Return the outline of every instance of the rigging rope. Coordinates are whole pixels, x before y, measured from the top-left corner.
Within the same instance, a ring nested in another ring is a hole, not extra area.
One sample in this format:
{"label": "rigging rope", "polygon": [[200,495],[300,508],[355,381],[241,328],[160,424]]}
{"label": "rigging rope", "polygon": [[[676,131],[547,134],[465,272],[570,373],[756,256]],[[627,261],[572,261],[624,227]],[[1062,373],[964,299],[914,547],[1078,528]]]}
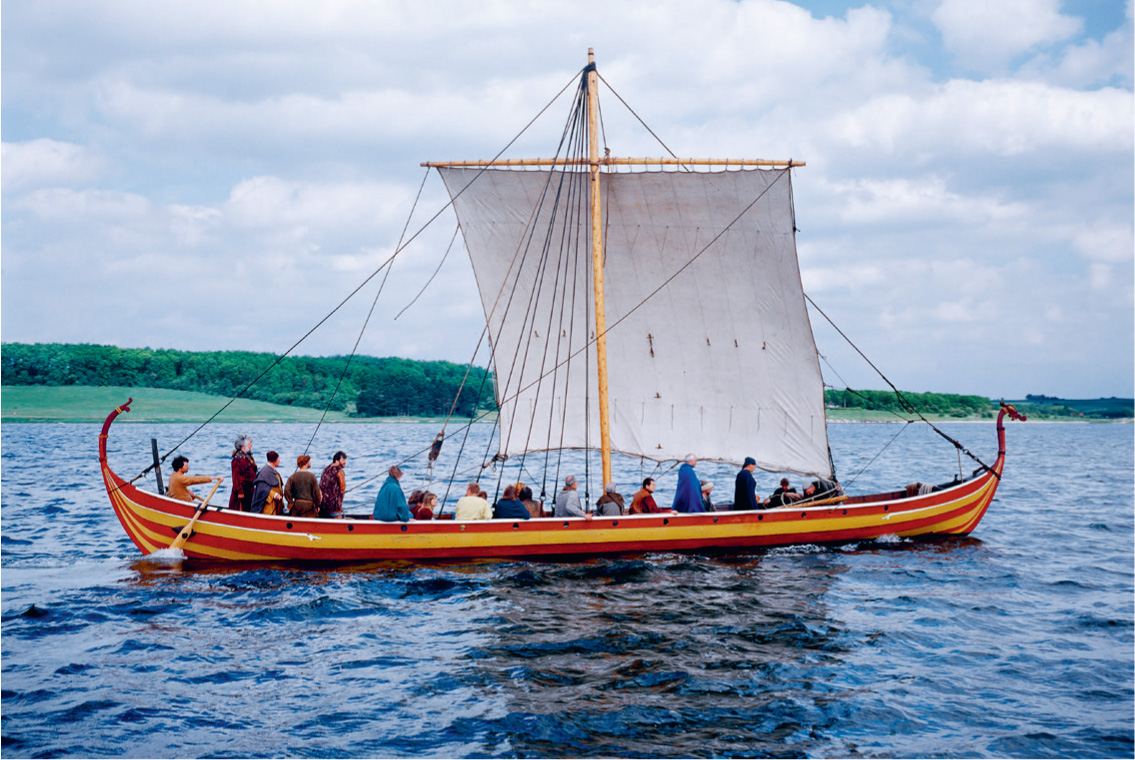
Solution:
{"label": "rigging rope", "polygon": [[[274,362],[247,384],[233,397],[208,419],[159,458],[159,462],[163,462],[189,440],[214,420],[292,352],[335,314],[385,268],[389,267],[395,258],[441,215],[464,192],[464,188],[454,195],[407,240],[394,251],[391,256],[369,275],[336,306],[284,352],[278,356]],[[559,98],[577,79],[577,75],[573,75],[564,86],[494,157],[494,161],[506,152]],[[153,470],[156,463],[145,468],[134,480]],[[489,167],[483,167],[466,188],[474,182]]]}
{"label": "rigging rope", "polygon": [[[597,70],[597,76],[607,87],[623,105],[670,155],[673,159],[678,157],[638,115],[602,76]],[[686,171],[691,171],[690,167],[682,165]]]}
{"label": "rigging rope", "polygon": [[[328,400],[307,444],[303,453],[307,454],[345,377],[356,354],[364,334],[392,269],[392,264],[387,270],[373,300],[367,315],[360,330],[333,392]],[[406,233],[421,196],[422,191],[429,174],[428,168],[424,175],[410,212],[399,239],[396,250],[400,249]]]}
{"label": "rigging rope", "polygon": [[850,339],[815,302],[812,298],[805,293],[805,298],[844,339],[891,388],[902,406],[907,412],[916,416],[942,437],[953,444],[958,451],[965,454],[987,470],[991,469],[975,455],[968,451],[961,443],[944,432],[924,417],[906,398],[902,393],[879,369]]}
{"label": "rigging rope", "polygon": [[879,450],[873,458],[854,476],[846,483],[842,485],[849,486],[872,465],[884,451],[906,430],[908,426],[914,422],[913,420],[906,420],[905,423],[891,440]]}

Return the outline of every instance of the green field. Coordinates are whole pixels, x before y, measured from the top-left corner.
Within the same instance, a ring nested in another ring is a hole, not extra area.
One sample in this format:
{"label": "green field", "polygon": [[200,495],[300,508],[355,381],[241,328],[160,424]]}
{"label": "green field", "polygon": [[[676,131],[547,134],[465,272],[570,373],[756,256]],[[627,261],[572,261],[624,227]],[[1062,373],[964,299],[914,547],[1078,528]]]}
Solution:
{"label": "green field", "polygon": [[[118,418],[122,422],[202,422],[221,409],[227,398],[202,393],[145,388],[63,386],[3,386],[0,390],[0,419],[4,422],[102,422],[113,409],[131,397],[135,400],[129,413]],[[241,399],[236,401],[216,419],[223,422],[317,422],[322,412],[316,409],[285,406]],[[325,421],[340,422],[353,419],[341,412],[329,412]]]}
{"label": "green field", "polygon": [[[146,388],[63,386],[3,386],[0,390],[0,419],[4,422],[102,422],[115,407],[131,397],[135,399],[130,412],[120,417],[119,422],[202,422],[218,411],[228,399],[218,396],[193,392]],[[218,417],[218,421],[241,422],[311,422],[319,420],[320,410],[279,405],[242,399],[235,402]],[[889,412],[850,408],[827,409],[829,421],[894,422],[901,419]],[[341,412],[328,412],[327,422],[416,421],[432,418],[411,417],[375,418],[350,417]],[[928,419],[959,421],[956,418],[938,418],[928,415]],[[495,413],[483,418],[487,422],[495,421]]]}

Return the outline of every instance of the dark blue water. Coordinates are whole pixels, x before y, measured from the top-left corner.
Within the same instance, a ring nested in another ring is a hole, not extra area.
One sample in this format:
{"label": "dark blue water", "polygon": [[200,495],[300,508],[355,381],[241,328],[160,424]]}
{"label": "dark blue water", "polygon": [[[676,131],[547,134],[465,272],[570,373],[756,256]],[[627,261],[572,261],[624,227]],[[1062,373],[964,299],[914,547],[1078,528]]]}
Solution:
{"label": "dark blue water", "polygon": [[[312,567],[163,564],[143,560],[114,518],[97,474],[95,425],[6,425],[2,432],[2,732],[4,757],[763,756],[1132,757],[1133,751],[1135,509],[1132,496],[1133,426],[1028,423],[1011,425],[1005,482],[985,519],[970,539],[930,544],[903,542],[801,548],[719,557],[659,554],[566,563],[520,562]],[[434,426],[340,425],[323,429],[313,451],[319,462],[338,447],[351,452],[348,504],[366,510],[381,481],[362,481],[433,440]],[[956,454],[934,434],[911,425],[851,487],[857,491],[948,480],[958,469]],[[832,425],[832,447],[842,479],[848,481],[901,429],[895,425]],[[129,477],[146,465],[151,434],[167,446],[192,428],[117,424],[111,435],[111,463]],[[235,427],[218,425],[186,446],[195,473],[225,472]],[[271,446],[292,457],[308,443],[309,426],[251,425],[259,453]],[[958,424],[947,429],[988,462],[996,452],[992,425]],[[625,493],[654,466],[620,459],[617,474]],[[701,462],[697,470],[729,491],[733,470]],[[479,425],[470,440],[484,449],[489,428]],[[409,465],[408,488],[423,476],[420,463]],[[583,461],[576,456],[560,466],[583,474]],[[673,488],[673,471],[660,474],[661,492]],[[772,491],[773,477],[762,475],[761,490]]]}

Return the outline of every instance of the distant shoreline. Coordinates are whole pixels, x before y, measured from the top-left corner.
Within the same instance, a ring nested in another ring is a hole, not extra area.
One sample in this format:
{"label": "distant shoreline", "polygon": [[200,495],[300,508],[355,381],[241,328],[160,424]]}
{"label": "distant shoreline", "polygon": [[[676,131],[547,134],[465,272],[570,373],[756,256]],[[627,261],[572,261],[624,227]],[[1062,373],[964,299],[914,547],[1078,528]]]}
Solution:
{"label": "distant shoreline", "polygon": [[[150,423],[190,424],[204,422],[223,408],[229,399],[202,393],[145,388],[69,386],[3,386],[0,390],[0,422],[16,424],[101,423],[111,411],[128,398],[135,398],[130,412],[119,417],[121,423]],[[321,410],[302,407],[293,407],[241,399],[232,403],[216,418],[219,423],[267,424],[272,423],[315,423],[324,414]],[[907,421],[890,413],[857,409],[827,409],[828,422],[834,424],[863,423],[903,423]],[[340,412],[328,412],[323,423],[393,423],[400,424],[440,422],[447,418],[440,416],[353,417]],[[962,418],[926,415],[926,419],[936,424],[992,422],[996,417],[990,416]],[[1130,418],[1117,420],[1042,418],[1035,421],[1068,423],[1133,422]],[[494,423],[497,418],[495,411],[478,420],[478,424]],[[460,417],[460,423],[468,422],[468,417]]]}

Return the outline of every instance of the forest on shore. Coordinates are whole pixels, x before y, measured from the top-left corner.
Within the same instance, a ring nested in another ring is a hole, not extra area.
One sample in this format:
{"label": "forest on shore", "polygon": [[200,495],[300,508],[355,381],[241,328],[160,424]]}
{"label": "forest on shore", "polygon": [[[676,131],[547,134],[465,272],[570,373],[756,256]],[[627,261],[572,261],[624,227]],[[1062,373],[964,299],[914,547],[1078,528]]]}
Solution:
{"label": "forest on shore", "polygon": [[[421,361],[390,357],[279,357],[275,354],[233,351],[198,352],[143,348],[137,349],[91,344],[38,344],[4,343],[0,345],[0,380],[4,386],[126,386],[197,392],[230,398],[240,393],[242,398],[287,406],[337,411],[356,417],[443,416],[453,413],[466,418],[495,408],[492,379],[485,368],[468,367],[445,361]],[[891,391],[826,389],[825,402],[829,407],[887,412],[910,416],[909,408],[927,417],[968,419],[990,417],[996,413],[997,403],[983,396],[939,393],[902,393],[903,402]],[[1016,403],[1021,412],[1040,418],[1114,419],[1132,417],[1135,404],[1131,399],[1064,400],[1042,395],[1031,395]]]}
{"label": "forest on shore", "polygon": [[353,357],[279,357],[275,354],[232,351],[198,352],[146,348],[134,349],[88,344],[32,344],[0,343],[0,380],[4,386],[126,386],[197,392],[232,398],[243,390],[242,398],[282,405],[337,411],[359,417],[416,416],[448,416],[460,389],[454,415],[469,417],[477,410],[494,409],[492,384],[484,368],[471,368],[466,379],[466,366],[444,361],[417,361],[397,358]]}

